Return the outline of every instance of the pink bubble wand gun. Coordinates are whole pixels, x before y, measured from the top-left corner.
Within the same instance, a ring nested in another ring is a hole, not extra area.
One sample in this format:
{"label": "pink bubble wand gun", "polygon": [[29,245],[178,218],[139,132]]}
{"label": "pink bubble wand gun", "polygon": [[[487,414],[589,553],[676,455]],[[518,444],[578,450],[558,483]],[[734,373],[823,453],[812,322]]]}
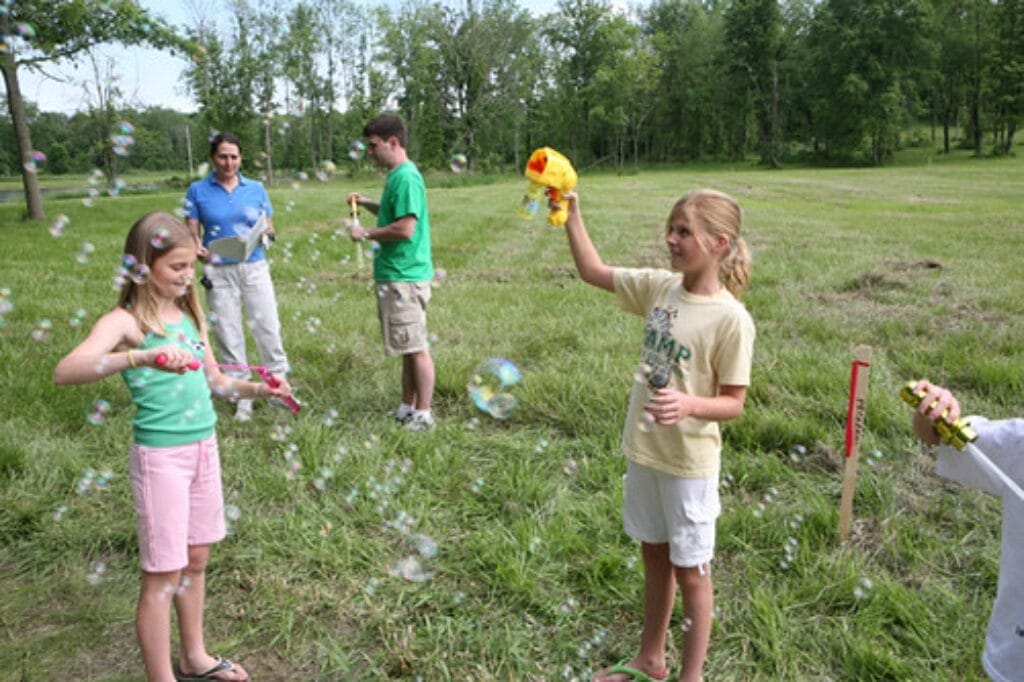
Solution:
{"label": "pink bubble wand gun", "polygon": [[[252,370],[257,372],[266,385],[272,388],[279,388],[280,382],[270,371],[267,367],[263,366],[235,365],[231,364],[223,364],[217,366],[222,369]],[[302,409],[292,396],[281,396],[279,398],[288,408],[294,414],[296,414]]]}

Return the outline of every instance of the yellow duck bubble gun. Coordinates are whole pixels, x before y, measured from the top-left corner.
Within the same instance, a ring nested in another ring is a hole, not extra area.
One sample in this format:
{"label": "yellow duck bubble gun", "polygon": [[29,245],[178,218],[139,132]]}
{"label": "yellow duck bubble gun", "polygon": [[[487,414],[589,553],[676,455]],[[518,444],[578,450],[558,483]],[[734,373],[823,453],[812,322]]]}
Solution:
{"label": "yellow duck bubble gun", "polygon": [[548,221],[552,226],[562,227],[566,224],[568,216],[568,202],[563,196],[575,188],[578,178],[577,174],[570,161],[557,151],[548,147],[543,147],[535,150],[529,157],[524,174],[530,181],[527,191],[517,212],[523,218],[530,219],[535,215],[545,197],[558,203],[560,207],[549,212]]}

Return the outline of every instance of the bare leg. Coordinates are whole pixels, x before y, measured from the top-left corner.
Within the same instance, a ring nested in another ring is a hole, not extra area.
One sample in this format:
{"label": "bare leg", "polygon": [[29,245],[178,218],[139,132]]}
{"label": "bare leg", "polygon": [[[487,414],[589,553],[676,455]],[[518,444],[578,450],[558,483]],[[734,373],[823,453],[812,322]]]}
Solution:
{"label": "bare leg", "polygon": [[418,410],[429,410],[432,404],[432,400],[435,384],[435,370],[433,361],[429,350],[403,355],[403,402],[413,405]]}
{"label": "bare leg", "polygon": [[148,682],[173,682],[175,678],[171,664],[170,643],[170,603],[174,587],[178,584],[179,572],[142,573],[139,598],[137,606],[135,626],[142,653]]}
{"label": "bare leg", "polygon": [[[189,565],[183,570],[181,587],[174,599],[177,614],[182,651],[179,666],[183,673],[198,673],[208,670],[216,664],[218,659],[210,655],[205,649],[203,630],[203,614],[205,599],[205,573],[210,551],[210,545],[189,546]],[[216,678],[226,680],[247,680],[248,676],[243,668],[236,663],[232,671],[225,671]]]}
{"label": "bare leg", "polygon": [[[644,618],[639,655],[625,665],[640,670],[657,679],[661,679],[666,676],[665,649],[669,622],[674,604],[676,584],[674,568],[669,559],[669,543],[652,544],[643,543],[641,548],[645,572]],[[598,682],[629,682],[630,676],[626,674],[601,672],[593,678]]]}
{"label": "bare leg", "polygon": [[713,590],[709,563],[700,566],[688,567],[675,567],[676,577],[682,595],[687,628],[684,634],[682,667],[679,678],[680,682],[699,682],[709,646],[712,622],[713,598]]}

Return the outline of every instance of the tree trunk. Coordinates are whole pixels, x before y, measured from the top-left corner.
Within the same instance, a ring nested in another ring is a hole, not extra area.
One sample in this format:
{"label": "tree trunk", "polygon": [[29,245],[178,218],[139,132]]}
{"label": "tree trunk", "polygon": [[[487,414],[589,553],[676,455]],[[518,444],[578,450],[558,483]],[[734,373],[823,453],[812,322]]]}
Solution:
{"label": "tree trunk", "polygon": [[27,118],[17,76],[14,55],[8,51],[0,55],[0,68],[3,72],[6,89],[9,112],[14,129],[18,148],[22,161],[21,172],[26,203],[26,215],[32,219],[43,219],[45,215],[43,209],[37,174],[26,169],[26,164],[31,163],[33,150]]}

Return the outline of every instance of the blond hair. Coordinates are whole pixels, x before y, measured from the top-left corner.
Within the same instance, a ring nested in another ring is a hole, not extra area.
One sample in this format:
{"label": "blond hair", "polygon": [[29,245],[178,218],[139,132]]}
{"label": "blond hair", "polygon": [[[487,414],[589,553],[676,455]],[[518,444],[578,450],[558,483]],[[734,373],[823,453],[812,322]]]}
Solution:
{"label": "blond hair", "polygon": [[670,212],[665,228],[670,232],[672,220],[682,212],[702,249],[706,252],[710,250],[711,239],[722,235],[729,240],[728,249],[719,262],[719,281],[738,299],[749,283],[751,260],[749,249],[741,234],[742,214],[738,203],[729,195],[716,190],[703,188],[691,191],[678,200]]}
{"label": "blond hair", "polygon": [[[195,237],[182,221],[167,212],[151,212],[137,220],[127,235],[124,251],[126,261],[131,257],[140,266],[144,266],[151,272],[154,263],[162,256],[175,248],[197,246]],[[153,332],[162,336],[166,335],[159,313],[159,307],[147,273],[146,277],[126,278],[118,299],[118,307],[128,310],[136,319],[143,334]],[[205,333],[205,317],[193,284],[189,283],[185,294],[176,300],[177,305],[190,317],[200,332]]]}

